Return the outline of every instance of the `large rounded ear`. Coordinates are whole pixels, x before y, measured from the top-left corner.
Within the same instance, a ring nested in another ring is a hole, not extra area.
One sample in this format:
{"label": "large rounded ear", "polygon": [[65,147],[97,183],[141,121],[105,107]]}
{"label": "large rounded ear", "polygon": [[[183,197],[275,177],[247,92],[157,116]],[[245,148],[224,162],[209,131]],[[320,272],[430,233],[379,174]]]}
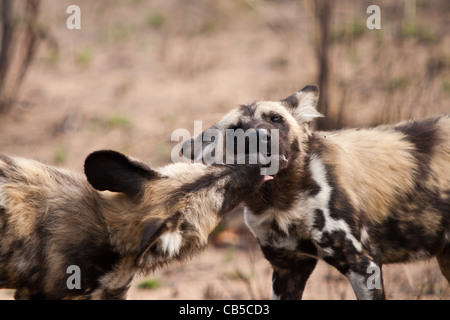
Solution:
{"label": "large rounded ear", "polygon": [[306,123],[310,122],[316,118],[324,116],[317,111],[317,107],[319,96],[319,90],[318,86],[314,85],[310,85],[305,87],[296,93],[281,101],[285,106],[293,115],[299,123]]}
{"label": "large rounded ear", "polygon": [[100,150],[92,153],[86,158],[84,168],[88,182],[96,189],[102,191],[108,190],[114,192],[121,192],[131,196],[135,196],[141,193],[147,182],[152,179],[158,178],[159,174],[142,163],[131,159],[124,155],[118,152],[109,150]]}

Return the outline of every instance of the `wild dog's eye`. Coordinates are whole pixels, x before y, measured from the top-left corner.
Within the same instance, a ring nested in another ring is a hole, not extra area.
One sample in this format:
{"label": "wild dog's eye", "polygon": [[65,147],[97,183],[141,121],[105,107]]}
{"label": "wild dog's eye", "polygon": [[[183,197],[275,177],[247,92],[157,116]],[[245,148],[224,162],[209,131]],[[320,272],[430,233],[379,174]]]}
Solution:
{"label": "wild dog's eye", "polygon": [[270,121],[275,123],[275,122],[277,123],[282,122],[282,117],[277,115],[273,115],[270,117]]}

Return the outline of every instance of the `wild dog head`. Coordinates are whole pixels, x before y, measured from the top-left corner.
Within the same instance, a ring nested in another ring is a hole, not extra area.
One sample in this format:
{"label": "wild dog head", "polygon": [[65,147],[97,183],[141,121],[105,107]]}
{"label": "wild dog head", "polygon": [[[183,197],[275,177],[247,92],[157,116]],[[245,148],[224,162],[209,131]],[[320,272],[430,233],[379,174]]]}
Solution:
{"label": "wild dog head", "polygon": [[209,235],[217,225],[222,217],[236,206],[264,182],[264,176],[260,175],[259,166],[239,165],[232,166],[224,165],[207,166],[202,164],[177,163],[155,170],[136,160],[114,151],[97,151],[88,156],[85,162],[85,173],[90,184],[99,191],[111,191],[102,194],[106,201],[107,210],[105,210],[110,228],[120,230],[120,236],[111,235],[115,247],[121,248],[132,247],[134,240],[136,266],[144,271],[149,271],[160,265],[171,261],[185,258],[206,246]]}
{"label": "wild dog head", "polygon": [[[188,150],[192,159],[199,155],[204,159],[211,150],[212,143],[219,143],[207,135],[211,132],[220,132],[222,137],[227,137],[230,133],[240,130],[251,133],[245,136],[245,152],[247,155],[252,147],[248,144],[253,133],[256,137],[257,146],[253,149],[258,152],[261,145],[266,144],[267,157],[273,162],[277,162],[277,172],[286,168],[302,154],[306,153],[306,146],[305,142],[310,135],[309,123],[316,118],[322,116],[316,109],[319,96],[318,86],[307,86],[294,94],[280,101],[261,101],[246,105],[242,105],[225,115],[221,120],[198,136],[186,142],[183,146],[182,152]],[[235,155],[240,151],[236,146],[236,139],[230,149],[230,140],[223,138],[220,143],[224,144],[221,150],[225,150],[223,158],[230,159],[228,152],[233,149]]]}

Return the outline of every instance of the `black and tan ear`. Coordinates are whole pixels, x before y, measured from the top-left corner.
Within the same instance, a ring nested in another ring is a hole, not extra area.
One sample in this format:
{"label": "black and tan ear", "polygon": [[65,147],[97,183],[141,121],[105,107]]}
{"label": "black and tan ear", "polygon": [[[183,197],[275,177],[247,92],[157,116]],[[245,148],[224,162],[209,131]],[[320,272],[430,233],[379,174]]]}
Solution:
{"label": "black and tan ear", "polygon": [[118,152],[110,150],[100,150],[92,153],[86,158],[84,168],[88,181],[96,190],[103,191],[121,192],[131,196],[136,196],[142,192],[147,182],[152,179],[158,178],[159,174],[142,163],[131,159],[124,155]]}
{"label": "black and tan ear", "polygon": [[310,85],[305,87],[296,93],[281,101],[285,106],[293,115],[299,123],[307,123],[319,117],[323,117],[323,115],[317,111],[317,106],[319,98],[319,90],[318,86],[314,85]]}

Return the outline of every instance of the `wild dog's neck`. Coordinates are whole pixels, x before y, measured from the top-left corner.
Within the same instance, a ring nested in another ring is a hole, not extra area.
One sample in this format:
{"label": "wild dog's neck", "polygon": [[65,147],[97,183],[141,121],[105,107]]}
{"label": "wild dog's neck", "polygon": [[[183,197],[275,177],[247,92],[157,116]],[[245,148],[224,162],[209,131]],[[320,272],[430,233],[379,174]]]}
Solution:
{"label": "wild dog's neck", "polygon": [[133,201],[122,195],[106,192],[101,193],[102,209],[103,207],[102,213],[110,235],[110,241],[115,250],[123,256],[137,254],[140,247],[141,235],[143,231],[144,225],[142,220],[144,207],[137,210],[138,206]]}

